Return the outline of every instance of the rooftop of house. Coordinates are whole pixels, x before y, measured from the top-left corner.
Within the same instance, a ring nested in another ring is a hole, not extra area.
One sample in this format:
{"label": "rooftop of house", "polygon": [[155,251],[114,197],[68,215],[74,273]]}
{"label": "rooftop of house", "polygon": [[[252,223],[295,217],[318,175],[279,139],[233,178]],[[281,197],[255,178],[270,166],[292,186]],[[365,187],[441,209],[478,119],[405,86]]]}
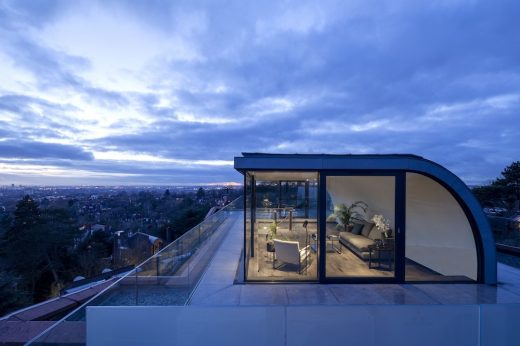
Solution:
{"label": "rooftop of house", "polygon": [[[383,305],[387,307],[406,305],[426,306],[441,305],[479,306],[485,304],[506,307],[517,306],[520,302],[520,270],[503,264],[498,264],[499,284],[495,286],[480,284],[451,284],[447,283],[431,284],[329,284],[307,283],[244,283],[240,276],[241,260],[243,256],[244,226],[243,211],[238,210],[232,211],[223,211],[224,218],[215,230],[208,244],[215,244],[215,253],[208,258],[209,262],[201,261],[206,269],[194,287],[178,286],[173,282],[181,276],[172,276],[169,280],[155,281],[153,277],[143,276],[143,286],[127,286],[135,281],[131,276],[124,286],[115,285],[114,289],[108,289],[100,299],[94,299],[91,305],[103,305],[93,310],[108,316],[121,310],[121,306],[125,305],[123,314],[141,325],[143,311],[149,311],[154,326],[160,326],[163,318],[171,323],[170,313],[177,310],[164,309],[158,315],[156,309],[169,305],[180,305],[197,307],[196,311],[203,311],[202,318],[209,318],[203,314],[215,308],[228,309],[234,307],[254,308],[271,307],[287,309],[314,307],[319,309],[331,307],[351,309],[355,306],[373,308]],[[38,341],[52,340],[85,342],[87,330],[85,321],[73,318],[57,324],[38,338]],[[193,258],[196,267],[197,257],[207,258],[208,248],[203,245]],[[109,323],[110,318],[104,322],[96,324],[98,328],[108,322],[107,334],[112,335],[115,324]],[[128,331],[139,333],[139,328],[130,329],[127,325],[120,332],[127,336]],[[172,330],[190,335],[182,326]],[[141,303],[137,304],[134,298],[138,288]],[[47,326],[37,326],[39,331]],[[17,333],[24,334],[23,330],[19,329]],[[480,306],[474,311],[481,311]],[[224,310],[217,310],[217,314]]]}
{"label": "rooftop of house", "polygon": [[417,155],[411,154],[321,154],[301,154],[295,153],[291,154],[273,153],[253,153],[243,152],[241,156],[234,157],[234,168],[240,171],[254,169],[282,169],[287,170],[294,169],[298,170],[305,169],[311,170],[332,169],[352,168],[361,169],[401,169],[410,168],[409,165],[413,166],[417,165],[421,168],[428,166],[445,169],[437,163]]}
{"label": "rooftop of house", "polygon": [[324,157],[342,157],[347,158],[351,157],[362,158],[392,158],[390,157],[399,158],[417,158],[422,159],[422,157],[414,154],[400,154],[394,153],[390,154],[350,154],[352,153],[340,154],[316,153],[311,154],[291,153],[293,154],[281,153],[267,153],[253,152],[255,153],[247,152],[242,152],[242,157],[293,157],[297,158],[299,157],[304,158],[315,157],[319,158]]}

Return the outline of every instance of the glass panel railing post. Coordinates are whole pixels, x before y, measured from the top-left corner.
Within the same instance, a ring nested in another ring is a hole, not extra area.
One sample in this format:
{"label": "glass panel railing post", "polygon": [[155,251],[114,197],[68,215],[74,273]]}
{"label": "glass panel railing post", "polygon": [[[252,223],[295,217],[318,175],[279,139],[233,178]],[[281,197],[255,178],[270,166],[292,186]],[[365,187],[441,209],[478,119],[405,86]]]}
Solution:
{"label": "glass panel railing post", "polygon": [[160,265],[159,256],[156,256],[156,277],[159,277],[160,273],[159,267]]}
{"label": "glass panel railing post", "polygon": [[134,274],[135,278],[135,304],[137,307],[138,303],[138,272],[136,267]]}

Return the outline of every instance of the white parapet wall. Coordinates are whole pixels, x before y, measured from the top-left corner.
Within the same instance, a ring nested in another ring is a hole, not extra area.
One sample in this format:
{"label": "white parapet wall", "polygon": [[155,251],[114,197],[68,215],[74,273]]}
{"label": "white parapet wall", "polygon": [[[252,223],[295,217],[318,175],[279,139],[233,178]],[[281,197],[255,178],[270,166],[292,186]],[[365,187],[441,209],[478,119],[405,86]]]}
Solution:
{"label": "white parapet wall", "polygon": [[360,345],[367,346],[374,345],[425,346],[429,345],[484,346],[518,345],[520,341],[520,329],[516,326],[520,318],[520,305],[516,304],[484,305],[355,305],[333,306],[248,306],[210,307],[185,306],[87,307],[87,345],[224,345],[228,346],[281,345]]}

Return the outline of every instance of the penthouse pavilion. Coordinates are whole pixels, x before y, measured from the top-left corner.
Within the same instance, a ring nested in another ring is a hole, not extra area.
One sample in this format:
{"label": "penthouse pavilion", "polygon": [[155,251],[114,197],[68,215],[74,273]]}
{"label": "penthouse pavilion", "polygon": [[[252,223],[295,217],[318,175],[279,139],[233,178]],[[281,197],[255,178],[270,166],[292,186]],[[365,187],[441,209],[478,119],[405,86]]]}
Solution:
{"label": "penthouse pavilion", "polygon": [[234,159],[234,168],[244,175],[244,245],[242,271],[246,282],[306,282],[339,283],[367,282],[388,283],[419,282],[473,282],[495,284],[497,279],[494,240],[487,220],[479,204],[467,186],[453,173],[436,163],[414,155],[353,155],[244,153]]}

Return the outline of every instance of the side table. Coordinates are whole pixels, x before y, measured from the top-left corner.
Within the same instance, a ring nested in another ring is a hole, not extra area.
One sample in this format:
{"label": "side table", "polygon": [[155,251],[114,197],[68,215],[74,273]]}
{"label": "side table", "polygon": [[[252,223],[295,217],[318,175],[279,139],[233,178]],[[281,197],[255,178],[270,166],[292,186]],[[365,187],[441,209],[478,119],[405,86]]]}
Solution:
{"label": "side table", "polygon": [[[383,269],[382,265],[385,261],[388,266],[387,268],[389,271],[393,270],[394,254],[394,250],[393,246],[385,245],[368,245],[369,253],[369,269]],[[377,267],[373,266],[372,262],[377,262]]]}
{"label": "side table", "polygon": [[[327,239],[330,240],[331,244],[331,249],[339,254],[341,254],[341,246],[339,243],[339,236],[337,235],[327,235]],[[334,246],[334,241],[336,241],[337,242],[339,246]]]}

